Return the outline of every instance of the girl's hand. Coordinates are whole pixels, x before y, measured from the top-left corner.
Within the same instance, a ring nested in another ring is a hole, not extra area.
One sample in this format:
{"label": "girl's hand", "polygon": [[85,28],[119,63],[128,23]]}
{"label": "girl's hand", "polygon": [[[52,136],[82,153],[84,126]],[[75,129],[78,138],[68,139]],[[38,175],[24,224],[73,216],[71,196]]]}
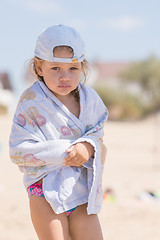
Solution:
{"label": "girl's hand", "polygon": [[88,161],[90,157],[94,155],[94,148],[90,143],[86,142],[81,142],[72,146],[68,149],[65,151],[69,154],[68,155],[64,160],[64,165],[66,166],[70,166],[81,167],[84,163]]}

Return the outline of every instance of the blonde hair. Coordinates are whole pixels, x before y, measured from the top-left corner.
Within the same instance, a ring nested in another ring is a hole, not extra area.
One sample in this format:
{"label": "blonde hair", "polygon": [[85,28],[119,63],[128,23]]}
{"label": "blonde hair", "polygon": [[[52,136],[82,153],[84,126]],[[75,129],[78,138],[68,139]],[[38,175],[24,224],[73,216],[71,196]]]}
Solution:
{"label": "blonde hair", "polygon": [[[44,82],[44,81],[43,77],[39,75],[36,69],[36,65],[35,62],[38,61],[42,63],[43,63],[44,60],[41,59],[35,56],[35,57],[30,60],[29,65],[29,69],[32,74],[37,77],[37,79]],[[82,71],[84,78],[83,76],[83,81],[82,88],[83,86],[86,82],[88,78],[89,72],[89,64],[87,60],[83,60],[81,63]],[[53,53],[54,55],[54,51],[59,48],[63,48],[67,50],[68,51],[73,53],[73,49],[71,47],[67,46],[57,46],[53,51]],[[78,86],[76,89],[72,91],[72,92],[76,99],[77,100],[79,101],[79,95]]]}

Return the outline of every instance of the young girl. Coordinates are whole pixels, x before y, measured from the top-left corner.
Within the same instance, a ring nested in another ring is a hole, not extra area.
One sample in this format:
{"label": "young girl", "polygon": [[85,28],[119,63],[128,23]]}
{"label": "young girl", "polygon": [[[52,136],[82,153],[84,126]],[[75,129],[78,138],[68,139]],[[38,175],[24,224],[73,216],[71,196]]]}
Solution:
{"label": "young girl", "polygon": [[30,209],[32,221],[37,234],[40,240],[99,240],[103,239],[102,233],[97,215],[100,211],[103,197],[101,180],[103,167],[105,156],[105,148],[102,141],[104,123],[108,116],[108,112],[102,101],[95,91],[80,82],[82,75],[86,80],[87,70],[87,62],[84,55],[84,44],[78,33],[73,28],[62,25],[58,25],[49,28],[43,31],[37,40],[33,62],[33,68],[37,76],[38,80],[22,94],[15,113],[10,138],[10,154],[12,162],[18,165],[20,169],[24,174],[24,184],[27,190],[30,202]]}

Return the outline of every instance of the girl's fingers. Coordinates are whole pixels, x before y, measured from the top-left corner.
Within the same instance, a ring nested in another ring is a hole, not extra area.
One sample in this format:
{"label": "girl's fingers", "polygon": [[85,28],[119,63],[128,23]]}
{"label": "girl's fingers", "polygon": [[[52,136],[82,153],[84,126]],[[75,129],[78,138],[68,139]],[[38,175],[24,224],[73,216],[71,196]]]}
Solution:
{"label": "girl's fingers", "polygon": [[73,166],[77,167],[82,165],[81,162],[82,162],[76,155],[75,157],[68,161],[64,162],[64,165],[67,166]]}
{"label": "girl's fingers", "polygon": [[74,145],[69,148],[65,150],[67,153],[71,152],[74,148],[75,146]]}
{"label": "girl's fingers", "polygon": [[64,159],[65,162],[69,161],[75,157],[76,155],[76,153],[73,149]]}

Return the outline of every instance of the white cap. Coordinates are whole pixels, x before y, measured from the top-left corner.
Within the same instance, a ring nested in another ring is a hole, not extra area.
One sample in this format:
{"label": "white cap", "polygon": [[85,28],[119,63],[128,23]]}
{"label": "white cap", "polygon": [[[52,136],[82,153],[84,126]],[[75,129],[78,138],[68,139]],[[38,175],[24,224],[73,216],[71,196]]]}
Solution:
{"label": "white cap", "polygon": [[[37,43],[36,41],[35,56],[36,56],[41,59],[52,62],[64,62],[66,63],[81,62],[84,60],[85,56],[85,45],[80,36],[75,30],[74,28],[62,25],[57,25],[48,28],[43,31],[38,38]],[[56,46],[68,46],[72,48],[73,50],[73,57],[71,58],[58,58],[54,57],[53,51]]]}

